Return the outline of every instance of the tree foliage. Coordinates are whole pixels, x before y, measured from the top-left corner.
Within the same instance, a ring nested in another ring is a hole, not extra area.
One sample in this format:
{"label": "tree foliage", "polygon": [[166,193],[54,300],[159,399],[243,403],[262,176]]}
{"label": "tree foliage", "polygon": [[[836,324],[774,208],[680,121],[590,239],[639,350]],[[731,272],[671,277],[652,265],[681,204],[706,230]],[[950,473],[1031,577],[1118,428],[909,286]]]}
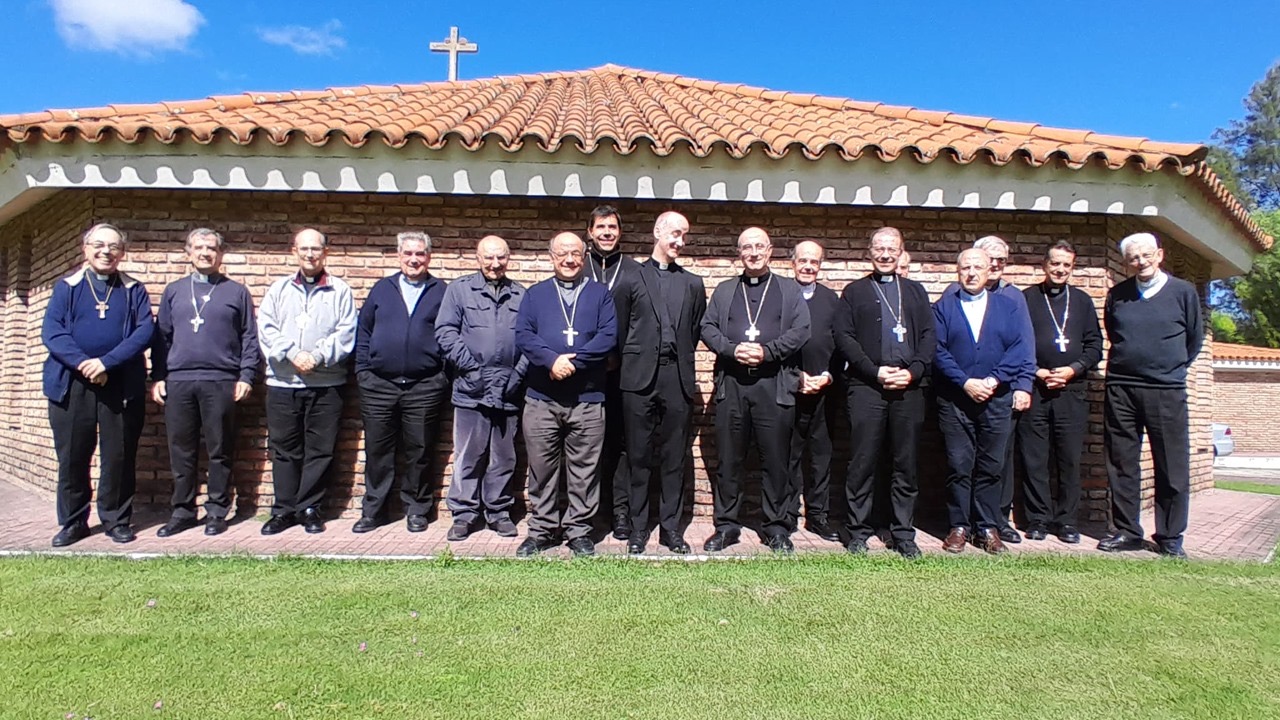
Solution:
{"label": "tree foliage", "polygon": [[1244,341],[1232,316],[1220,310],[1214,310],[1210,317],[1210,325],[1215,341],[1240,344]]}
{"label": "tree foliage", "polygon": [[[1235,281],[1232,287],[1243,314],[1237,321],[1240,337],[1249,344],[1271,347],[1280,347],[1280,243],[1256,257],[1250,272]],[[1267,212],[1255,212],[1253,217],[1265,231],[1275,237],[1280,234],[1280,209]]]}
{"label": "tree foliage", "polygon": [[1220,155],[1215,163],[1212,157],[1210,163],[1222,176],[1221,168],[1234,169],[1239,185],[1247,192],[1237,197],[1251,197],[1259,207],[1267,210],[1280,208],[1280,62],[1270,68],[1263,79],[1254,85],[1244,100],[1245,114],[1243,119],[1233,120],[1228,127],[1219,129],[1214,136],[1235,160],[1233,168]]}

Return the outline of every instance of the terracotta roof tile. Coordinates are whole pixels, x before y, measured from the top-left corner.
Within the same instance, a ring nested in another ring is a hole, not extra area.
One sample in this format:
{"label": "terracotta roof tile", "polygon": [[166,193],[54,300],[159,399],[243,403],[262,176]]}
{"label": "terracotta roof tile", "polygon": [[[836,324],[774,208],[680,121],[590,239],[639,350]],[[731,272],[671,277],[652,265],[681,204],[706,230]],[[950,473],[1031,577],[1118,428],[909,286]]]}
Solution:
{"label": "terracotta roof tile", "polygon": [[319,147],[338,139],[355,148],[377,139],[396,149],[414,141],[438,150],[452,141],[471,151],[493,144],[512,152],[531,142],[551,153],[568,144],[590,154],[603,146],[622,156],[644,148],[662,157],[681,150],[702,158],[717,152],[740,158],[756,151],[777,159],[795,151],[810,159],[833,153],[851,161],[869,154],[889,163],[906,155],[919,162],[933,161],[1049,164],[1078,169],[1090,166],[1176,172],[1184,176],[1261,249],[1272,243],[1204,162],[1208,149],[1196,144],[1168,143],[906,107],[766,89],[607,65],[582,71],[503,76],[468,81],[361,86],[310,91],[246,93],[186,101],[38,112],[0,117],[0,144],[82,141],[94,143],[110,138],[125,142],[212,143],[221,138],[240,145],[261,137],[279,146],[300,141]]}
{"label": "terracotta roof tile", "polygon": [[1280,349],[1248,346],[1244,345],[1223,343],[1215,341],[1212,346],[1213,360],[1232,361],[1280,362]]}

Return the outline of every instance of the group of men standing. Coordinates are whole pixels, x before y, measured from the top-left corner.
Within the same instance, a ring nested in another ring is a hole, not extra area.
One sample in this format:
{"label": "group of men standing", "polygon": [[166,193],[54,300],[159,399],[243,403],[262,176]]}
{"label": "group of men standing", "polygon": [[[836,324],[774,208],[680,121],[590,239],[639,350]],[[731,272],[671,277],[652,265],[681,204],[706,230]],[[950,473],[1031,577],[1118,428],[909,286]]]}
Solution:
{"label": "group of men standing", "polygon": [[[825,249],[813,241],[792,249],[792,278],[772,272],[773,242],[762,228],[745,229],[736,242],[742,273],[719,283],[708,298],[702,278],[678,264],[690,225],[679,212],[663,212],[654,223],[652,253],[641,263],[620,253],[621,215],[603,205],[587,221],[588,244],[571,231],[557,234],[548,245],[553,276],[526,288],[506,275],[510,251],[503,238],[488,235],[476,245],[477,272],[447,283],[430,274],[431,238],[422,232],[400,233],[396,248],[399,271],[377,282],[358,311],[349,285],[325,270],[329,239],[308,228],[292,238],[297,271],[272,283],[255,315],[248,288],[220,273],[224,238],[206,227],[191,231],[185,245],[192,272],[165,287],[155,324],[145,287],[117,269],[127,249],[123,231],[97,224],[83,236],[84,267],[55,285],[42,333],[50,354],[43,376],[59,463],[57,547],[88,536],[90,460],[100,434],[99,516],[113,541],[130,542],[135,453],[142,426],[146,348],[152,348],[152,399],[164,407],[174,481],[172,516],[157,532],[163,538],[197,526],[198,448],[202,436],[209,459],[205,534],[221,534],[230,510],[237,405],[248,396],[265,355],[267,421],[275,491],[266,536],[300,524],[309,533],[324,532],[323,503],[331,477],[350,357],[353,353],[365,438],[363,512],[352,531],[368,533],[386,522],[388,498],[397,481],[408,532],[422,532],[433,512],[437,433],[447,400],[453,407],[454,472],[446,500],[453,519],[447,539],[460,541],[483,527],[513,537],[515,435],[522,430],[528,459],[529,532],[516,554],[532,556],[565,541],[576,555],[593,555],[592,533],[599,514],[632,554],[644,553],[656,524],[659,543],[676,553],[692,552],[683,534],[692,415],[700,395],[694,363],[699,340],[714,354],[715,443],[714,530],[702,549],[716,553],[740,541],[748,492],[744,464],[753,447],[761,459],[759,536],[773,550],[790,553],[803,506],[806,529],[829,541],[843,539],[830,520],[831,420],[843,411],[850,425],[844,543],[858,554],[885,521],[891,549],[916,558],[914,511],[926,385],[932,382],[948,463],[948,551],[961,552],[969,541],[995,554],[1023,538],[1011,525],[1013,446],[1025,463],[1026,538],[1079,542],[1080,461],[1088,414],[1084,379],[1102,357],[1102,334],[1090,296],[1070,284],[1076,251],[1064,241],[1047,249],[1044,281],[1020,292],[1000,278],[1009,248],[999,237],[985,237],[957,258],[957,281],[932,305],[924,286],[910,278],[902,234],[890,226],[875,231],[866,250],[872,271],[836,293],[819,283]],[[1156,469],[1157,547],[1180,557],[1190,485],[1185,376],[1203,336],[1195,287],[1160,270],[1163,253],[1153,235],[1126,237],[1119,249],[1136,276],[1111,289],[1104,314],[1111,342],[1105,420],[1116,533],[1098,543],[1106,551],[1142,548],[1138,454],[1143,431],[1151,437]],[[1056,458],[1058,492],[1051,492],[1050,459]],[[876,493],[876,478],[888,474],[888,493]]]}

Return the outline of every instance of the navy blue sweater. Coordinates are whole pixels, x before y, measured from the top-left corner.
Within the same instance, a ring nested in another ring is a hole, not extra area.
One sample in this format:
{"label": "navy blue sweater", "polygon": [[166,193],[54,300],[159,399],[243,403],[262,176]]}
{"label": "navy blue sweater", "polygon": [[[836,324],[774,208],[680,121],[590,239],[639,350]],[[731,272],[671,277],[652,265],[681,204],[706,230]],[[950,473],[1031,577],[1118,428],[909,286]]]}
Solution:
{"label": "navy blue sweater", "polygon": [[42,339],[50,353],[43,369],[43,389],[45,396],[56,403],[64,400],[80,363],[93,358],[99,358],[107,369],[108,381],[104,389],[115,391],[127,399],[145,394],[146,370],[144,352],[151,343],[154,327],[149,295],[144,285],[121,272],[109,278],[113,287],[104,319],[99,317],[88,282],[93,282],[100,297],[106,297],[107,287],[82,269],[55,283],[43,322]]}
{"label": "navy blue sweater", "polygon": [[[213,274],[214,283],[195,283],[194,276],[188,276],[167,285],[160,300],[155,342],[152,351],[152,376],[154,380],[207,381],[238,381],[253,384],[261,361],[252,297],[245,285]],[[206,302],[197,299],[203,321],[196,332],[190,322],[197,316],[192,304],[193,289],[199,298],[207,294],[210,299]]]}
{"label": "navy blue sweater", "polygon": [[980,340],[975,342],[962,308],[960,294],[944,294],[934,305],[937,340],[935,359],[936,393],[952,399],[968,399],[962,388],[967,379],[994,377],[1001,385],[999,393],[1009,389],[1031,392],[1035,369],[1034,344],[1025,338],[1023,310],[1010,296],[988,292],[986,311],[981,325]]}
{"label": "navy blue sweater", "polygon": [[[603,403],[606,380],[606,361],[617,345],[616,314],[612,296],[605,285],[586,280],[577,299],[573,327],[577,332],[572,346],[567,344],[565,312],[554,278],[537,283],[527,290],[516,319],[516,346],[529,361],[527,397],[569,405],[580,403]],[[572,361],[577,371],[564,380],[556,381],[551,378],[550,369],[560,354],[576,353]]]}
{"label": "navy blue sweater", "polygon": [[359,313],[355,349],[355,367],[357,372],[367,370],[387,380],[418,380],[434,376],[442,370],[442,354],[435,337],[435,325],[446,285],[440,278],[428,275],[421,295],[411,314],[407,311],[400,287],[400,272],[376,282]]}
{"label": "navy blue sweater", "polygon": [[1106,374],[1107,384],[1160,388],[1185,388],[1188,370],[1200,351],[1203,343],[1204,330],[1199,297],[1194,284],[1170,275],[1165,285],[1153,297],[1142,298],[1135,278],[1130,278],[1114,286],[1107,295],[1104,322],[1111,343]]}

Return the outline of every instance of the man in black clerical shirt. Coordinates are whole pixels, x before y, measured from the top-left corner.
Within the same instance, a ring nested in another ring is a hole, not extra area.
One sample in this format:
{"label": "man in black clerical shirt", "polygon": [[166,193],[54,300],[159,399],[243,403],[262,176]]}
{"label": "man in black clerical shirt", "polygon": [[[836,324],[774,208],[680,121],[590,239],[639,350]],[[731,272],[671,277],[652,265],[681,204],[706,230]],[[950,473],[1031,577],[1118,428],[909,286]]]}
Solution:
{"label": "man in black clerical shirt", "polygon": [[[609,359],[606,390],[604,443],[598,467],[600,490],[600,514],[611,514],[611,531],[616,539],[627,540],[631,532],[631,514],[629,510],[629,464],[626,458],[624,411],[620,386],[619,359],[616,354]],[[591,245],[584,274],[593,281],[605,285],[610,292],[616,305],[624,290],[625,281],[635,277],[640,266],[636,261],[622,254],[620,245],[621,231],[621,219],[618,210],[610,205],[601,205],[592,210],[588,223],[587,232]]]}
{"label": "man in black clerical shirt", "polygon": [[630,531],[628,553],[643,554],[649,537],[651,476],[654,466],[658,468],[660,544],[681,555],[691,551],[680,530],[686,491],[684,477],[693,402],[699,391],[695,375],[695,352],[707,299],[702,279],[676,264],[690,226],[686,218],[677,212],[664,212],[655,221],[652,257],[640,264],[638,273],[619,279],[616,305],[622,403],[627,419],[625,426],[630,485]]}
{"label": "man in black clerical shirt", "polygon": [[236,405],[249,396],[261,360],[252,299],[247,287],[219,273],[225,247],[222,235],[205,227],[189,232],[185,247],[194,272],[166,286],[159,305],[156,339],[152,352],[153,400],[164,408],[173,483],[172,518],[156,532],[159,537],[169,537],[197,525],[195,502],[200,483],[197,471],[200,436],[204,437],[208,459],[205,535],[214,536],[226,531],[230,504],[236,440]]}
{"label": "man in black clerical shirt", "polygon": [[[1062,542],[1073,544],[1081,542],[1076,522],[1081,492],[1080,462],[1088,418],[1086,375],[1101,360],[1103,344],[1096,308],[1086,292],[1069,284],[1077,253],[1068,241],[1060,241],[1048,249],[1044,263],[1046,280],[1023,290],[1034,331],[1037,369],[1030,407],[1017,422],[1017,445],[1025,466],[1024,506],[1028,524],[1027,539],[1043,541],[1052,530]],[[1050,489],[1050,448],[1057,459],[1058,483],[1056,497]]]}
{"label": "man in black clerical shirt", "polygon": [[805,528],[826,541],[839,541],[839,533],[828,524],[832,448],[828,419],[836,404],[826,402],[842,362],[835,352],[834,319],[840,298],[831,290],[818,282],[825,251],[816,241],[802,241],[793,249],[792,262],[794,273],[811,316],[811,337],[801,350],[801,381],[795,407],[795,422],[791,446],[790,477],[795,485],[791,492],[793,504],[789,511],[793,528],[798,520],[800,495],[804,496]]}
{"label": "man in black clerical shirt", "polygon": [[1159,553],[1176,558],[1186,558],[1181,539],[1188,522],[1190,491],[1190,453],[1186,375],[1202,346],[1204,333],[1198,293],[1191,283],[1172,276],[1160,269],[1165,255],[1154,234],[1140,233],[1126,237],[1120,244],[1120,252],[1134,276],[1114,286],[1107,295],[1104,322],[1111,343],[1107,365],[1104,433],[1115,532],[1099,542],[1098,549],[1111,552],[1142,549],[1140,456],[1144,432],[1149,438],[1154,468],[1156,543]]}
{"label": "man in black clerical shirt", "polygon": [[790,510],[793,485],[788,475],[790,440],[794,419],[795,396],[800,386],[799,350],[810,338],[810,314],[796,281],[770,273],[771,243],[765,230],[753,227],[743,231],[738,240],[738,252],[745,272],[720,283],[713,293],[700,329],[702,340],[715,355],[716,435],[720,466],[713,489],[715,532],[703,543],[706,551],[715,552],[739,542],[742,524],[741,509],[744,483],[743,462],[751,445],[758,447],[762,468],[762,533],[765,543],[776,552],[792,552]]}
{"label": "man in black clerical shirt", "polygon": [[847,284],[841,296],[842,306],[836,317],[836,343],[846,360],[847,400],[851,427],[849,468],[845,487],[848,504],[848,550],[856,555],[867,552],[867,541],[875,531],[872,522],[877,458],[887,439],[891,459],[889,492],[891,548],[906,558],[915,559],[921,554],[915,541],[914,508],[918,490],[918,441],[924,418],[924,404],[920,382],[931,366],[936,344],[934,321],[927,293],[921,284],[898,274],[900,259],[904,254],[902,233],[894,227],[883,227],[873,233],[868,251],[873,273]]}

